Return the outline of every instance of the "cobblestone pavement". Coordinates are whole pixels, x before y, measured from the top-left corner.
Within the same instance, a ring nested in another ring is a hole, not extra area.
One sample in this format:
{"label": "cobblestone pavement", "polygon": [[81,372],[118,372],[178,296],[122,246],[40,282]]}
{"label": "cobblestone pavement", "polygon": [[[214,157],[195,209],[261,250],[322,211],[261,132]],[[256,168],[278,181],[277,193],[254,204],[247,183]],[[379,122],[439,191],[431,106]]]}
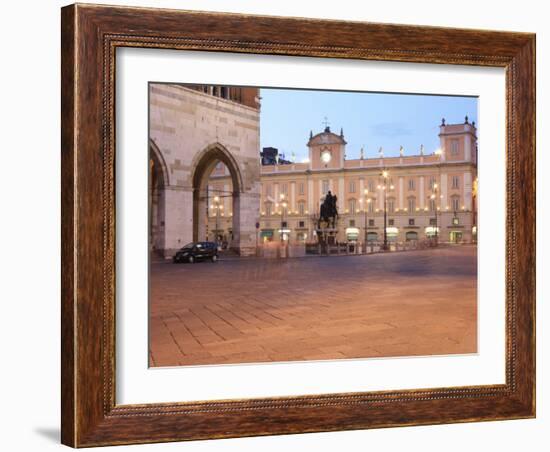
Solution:
{"label": "cobblestone pavement", "polygon": [[150,333],[150,366],[165,366],[260,362],[469,353],[477,351],[477,308],[476,297],[477,275],[476,249],[473,245],[430,250],[357,256],[309,257],[284,260],[240,259],[192,264],[154,263],[151,274]]}

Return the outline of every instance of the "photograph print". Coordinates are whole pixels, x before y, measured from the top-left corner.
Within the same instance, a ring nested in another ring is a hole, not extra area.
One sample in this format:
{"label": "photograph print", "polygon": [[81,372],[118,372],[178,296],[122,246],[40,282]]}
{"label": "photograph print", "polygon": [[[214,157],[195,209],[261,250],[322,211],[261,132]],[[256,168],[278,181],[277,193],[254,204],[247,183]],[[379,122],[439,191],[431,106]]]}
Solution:
{"label": "photograph print", "polygon": [[149,83],[149,340],[148,361],[150,367],[217,365],[470,354],[478,353],[477,251],[478,145],[478,97],[181,84],[153,82]]}

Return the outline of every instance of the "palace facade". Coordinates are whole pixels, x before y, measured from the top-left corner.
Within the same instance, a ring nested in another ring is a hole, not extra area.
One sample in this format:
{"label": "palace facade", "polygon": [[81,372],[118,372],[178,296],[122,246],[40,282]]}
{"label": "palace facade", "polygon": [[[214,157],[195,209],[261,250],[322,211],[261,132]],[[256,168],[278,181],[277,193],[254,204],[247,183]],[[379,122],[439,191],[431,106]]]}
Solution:
{"label": "palace facade", "polygon": [[[427,155],[421,148],[415,155],[405,155],[402,148],[398,157],[385,157],[381,148],[376,158],[365,158],[362,150],[360,159],[346,159],[346,142],[343,130],[334,134],[328,126],[320,133],[311,133],[307,142],[309,157],[305,163],[294,163],[279,159],[262,160],[260,175],[261,189],[259,232],[259,242],[281,240],[297,243],[315,242],[320,205],[329,191],[338,198],[337,204],[339,213],[337,240],[341,242],[352,241],[383,241],[385,216],[387,241],[400,241],[422,240],[437,237],[440,242],[469,243],[476,240],[477,141],[475,123],[470,123],[467,118],[463,124],[446,124],[443,119],[439,129],[440,149]],[[232,231],[225,226],[231,214],[231,205],[227,201],[224,206],[213,202],[209,214],[210,231],[218,231],[221,237],[230,237]],[[212,194],[230,191],[224,167],[219,165],[209,180]],[[274,148],[267,148],[272,156]]]}

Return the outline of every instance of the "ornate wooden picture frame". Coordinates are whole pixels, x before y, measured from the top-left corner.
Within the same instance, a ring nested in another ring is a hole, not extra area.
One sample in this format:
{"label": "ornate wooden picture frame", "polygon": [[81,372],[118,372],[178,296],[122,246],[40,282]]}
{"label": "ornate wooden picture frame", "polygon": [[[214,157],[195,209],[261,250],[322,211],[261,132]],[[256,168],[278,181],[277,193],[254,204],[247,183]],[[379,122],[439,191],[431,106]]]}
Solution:
{"label": "ornate wooden picture frame", "polygon": [[[86,5],[74,5],[62,8],[62,416],[62,443],[77,447],[340,430],[492,420],[530,418],[535,416],[535,38],[534,34],[320,20]],[[501,67],[506,69],[506,384],[460,387],[199,402],[180,402],[140,405],[117,405],[115,401],[115,122],[115,50],[121,47],[135,47],[279,55]]]}

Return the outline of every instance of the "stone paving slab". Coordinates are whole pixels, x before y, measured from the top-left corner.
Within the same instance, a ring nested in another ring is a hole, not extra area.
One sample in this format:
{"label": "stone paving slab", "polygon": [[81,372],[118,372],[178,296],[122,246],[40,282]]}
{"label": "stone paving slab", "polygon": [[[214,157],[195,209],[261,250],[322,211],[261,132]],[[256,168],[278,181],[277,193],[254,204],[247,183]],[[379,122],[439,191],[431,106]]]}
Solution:
{"label": "stone paving slab", "polygon": [[459,246],[419,251],[368,255],[296,258],[286,260],[242,259],[192,264],[153,263],[151,271],[150,338],[149,360],[151,366],[167,366],[316,360],[444,354],[476,353],[477,349],[477,259],[475,246]]}

